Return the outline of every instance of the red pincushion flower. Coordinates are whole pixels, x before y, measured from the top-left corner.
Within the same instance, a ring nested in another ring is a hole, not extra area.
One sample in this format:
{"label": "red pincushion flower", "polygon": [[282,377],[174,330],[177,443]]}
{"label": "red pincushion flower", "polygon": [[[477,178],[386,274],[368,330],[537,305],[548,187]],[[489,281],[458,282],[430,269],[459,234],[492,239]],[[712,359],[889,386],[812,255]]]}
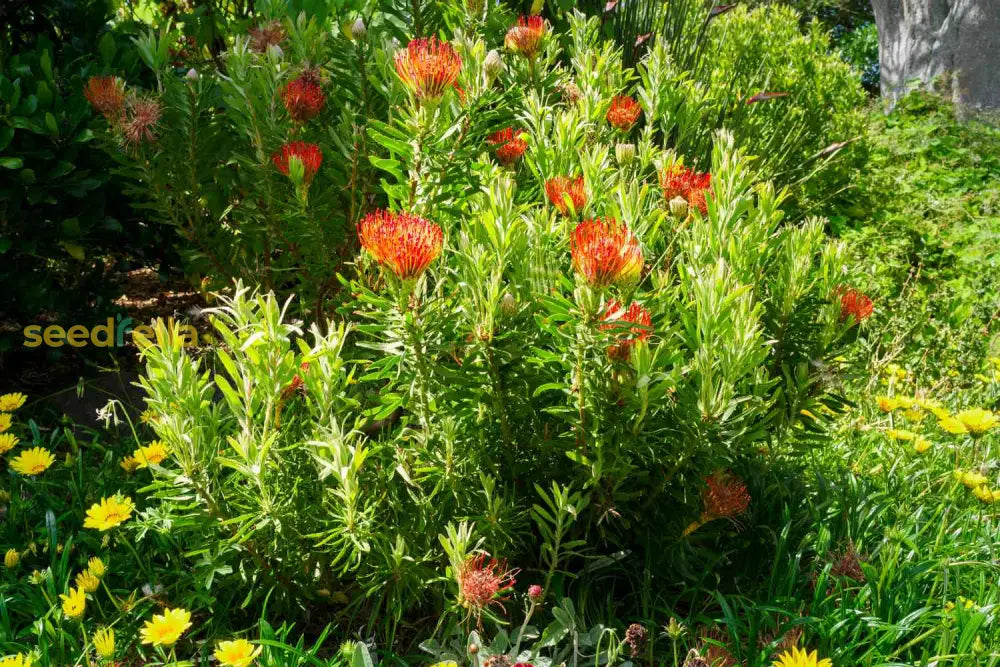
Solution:
{"label": "red pincushion flower", "polygon": [[577,225],[572,234],[570,244],[574,269],[592,286],[598,288],[606,287],[622,279],[632,279],[629,274],[637,259],[641,262],[642,253],[637,240],[628,228],[613,218],[599,218],[584,221]]}
{"label": "red pincushion flower", "polygon": [[545,20],[539,15],[525,16],[519,16],[517,25],[511,27],[508,31],[505,38],[505,44],[507,48],[530,59],[534,59],[537,55],[547,31]]}
{"label": "red pincushion flower", "polygon": [[159,101],[153,98],[129,97],[127,106],[121,126],[122,138],[127,146],[134,149],[140,144],[152,142],[157,139],[156,130],[162,114],[162,107]]}
{"label": "red pincushion flower", "polygon": [[698,208],[704,216],[707,212],[707,199],[711,186],[711,173],[700,173],[679,164],[675,164],[661,172],[660,178],[665,200],[669,202],[678,197],[687,201],[692,208]]}
{"label": "red pincushion flower", "polygon": [[440,254],[443,246],[443,231],[437,224],[408,213],[394,213],[383,209],[367,215],[358,225],[358,234],[361,245],[374,257],[376,261],[389,269],[398,277],[405,280],[418,277]]}
{"label": "red pincushion flower", "polygon": [[100,113],[109,121],[118,120],[125,103],[124,83],[115,76],[96,76],[89,78],[84,88],[84,95],[93,108]]}
{"label": "red pincushion flower", "polygon": [[403,83],[418,100],[434,100],[440,98],[448,88],[455,84],[462,66],[462,59],[449,43],[440,41],[435,37],[412,40],[407,47],[396,52],[394,56],[395,67],[398,75]]}
{"label": "red pincushion flower", "polygon": [[299,160],[302,164],[304,173],[303,180],[306,185],[310,184],[321,165],[323,157],[321,149],[315,144],[297,141],[284,144],[279,152],[273,154],[272,161],[281,173],[287,176],[290,174],[290,160],[294,158]]}
{"label": "red pincushion flower", "polygon": [[835,295],[840,295],[841,307],[841,313],[840,317],[841,321],[845,321],[852,316],[855,323],[861,323],[873,314],[874,307],[873,300],[866,295],[852,288],[842,286],[835,289]]}
{"label": "red pincushion flower", "polygon": [[741,479],[723,472],[718,472],[709,476],[706,480],[706,487],[703,494],[703,499],[705,507],[703,517],[704,521],[737,516],[747,511],[751,499],[745,485]]}
{"label": "red pincushion flower", "polygon": [[516,572],[507,568],[506,562],[491,557],[488,561],[485,553],[468,557],[456,574],[459,591],[459,603],[477,615],[488,607],[495,604],[501,607],[504,596],[514,586]]}
{"label": "red pincushion flower", "polygon": [[[632,349],[637,341],[646,341],[650,336],[652,323],[650,312],[635,301],[626,309],[615,300],[611,300],[607,305],[603,320],[606,324],[601,325],[601,329],[618,331],[619,342],[609,347],[608,352],[613,359],[625,360],[629,358]],[[627,328],[628,334],[623,333],[626,329],[622,324],[629,324],[638,325]]]}
{"label": "red pincushion flower", "polygon": [[637,121],[641,113],[641,108],[637,101],[630,97],[626,96],[618,96],[613,98],[612,102],[606,114],[606,118],[610,124],[620,130],[627,132]]}
{"label": "red pincushion flower", "polygon": [[295,122],[304,123],[319,114],[325,104],[325,96],[315,77],[311,75],[302,75],[288,83],[282,93],[284,105],[289,115]]}
{"label": "red pincushion flower", "polygon": [[527,149],[527,142],[521,137],[525,134],[523,130],[516,131],[512,128],[508,127],[493,134],[487,138],[487,142],[496,147],[496,155],[498,159],[504,166],[508,166],[518,160]]}
{"label": "red pincushion flower", "polygon": [[582,176],[574,178],[559,176],[546,182],[545,187],[547,195],[550,200],[562,214],[568,215],[572,212],[579,213],[586,204],[587,199],[584,180]]}

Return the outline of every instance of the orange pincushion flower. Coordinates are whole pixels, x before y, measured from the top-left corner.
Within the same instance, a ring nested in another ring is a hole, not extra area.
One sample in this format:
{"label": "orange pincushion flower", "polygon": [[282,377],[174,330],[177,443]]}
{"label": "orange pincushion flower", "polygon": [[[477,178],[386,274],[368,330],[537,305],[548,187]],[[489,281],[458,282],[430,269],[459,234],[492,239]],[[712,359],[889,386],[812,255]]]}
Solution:
{"label": "orange pincushion flower", "polygon": [[122,138],[127,146],[135,148],[142,143],[150,143],[157,139],[156,130],[162,114],[162,107],[159,101],[153,98],[130,97],[128,101],[125,117],[121,125]]}
{"label": "orange pincushion flower", "polygon": [[289,115],[295,122],[304,123],[319,114],[325,104],[325,96],[315,76],[308,74],[303,74],[287,84],[282,93],[283,103]]}
{"label": "orange pincushion flower", "polygon": [[403,83],[418,100],[435,100],[443,96],[447,89],[455,85],[462,66],[462,60],[458,53],[449,43],[440,41],[434,36],[412,40],[407,47],[396,52],[394,56],[395,67],[398,75]]}
{"label": "orange pincushion flower", "polygon": [[109,121],[116,120],[120,115],[125,103],[124,83],[115,76],[96,76],[89,78],[84,88],[84,95],[93,108],[100,113]]}
{"label": "orange pincushion flower", "polygon": [[303,180],[306,185],[310,184],[322,162],[323,156],[319,147],[315,144],[298,141],[284,144],[281,150],[272,155],[272,161],[281,173],[288,176],[290,172],[290,159],[297,159],[302,163],[304,173]]}
{"label": "orange pincushion flower", "polygon": [[477,615],[490,606],[496,604],[502,608],[505,593],[509,592],[515,583],[515,571],[508,569],[506,562],[491,557],[488,561],[486,553],[468,557],[456,574],[459,591],[459,603]]}
{"label": "orange pincushion flower", "polygon": [[505,44],[507,48],[530,59],[534,59],[537,55],[547,31],[545,20],[539,15],[525,16],[519,16],[517,25],[511,27],[508,31],[505,38]]}
{"label": "orange pincushion flower", "polygon": [[606,118],[611,125],[620,130],[627,132],[637,121],[641,113],[641,108],[637,101],[628,96],[618,96],[613,98],[612,102],[606,114]]}
{"label": "orange pincushion flower", "polygon": [[515,130],[509,127],[492,134],[487,138],[487,142],[495,147],[497,159],[505,166],[509,166],[520,158],[527,149],[527,143],[523,138],[524,130]]}
{"label": "orange pincushion flower", "polygon": [[586,204],[587,199],[584,180],[581,175],[575,178],[560,176],[546,182],[545,189],[549,199],[563,215],[568,215],[572,212],[580,212]]}
{"label": "orange pincushion flower", "polygon": [[747,511],[751,499],[745,485],[741,479],[723,472],[717,472],[706,478],[706,487],[703,494],[704,506],[703,521],[735,517]]}
{"label": "orange pincushion flower", "polygon": [[855,323],[860,323],[872,315],[874,307],[872,299],[866,295],[852,288],[842,286],[835,289],[835,295],[840,295],[841,305],[841,313],[840,317],[841,321],[845,321],[852,316]]}
{"label": "orange pincushion flower", "polygon": [[690,207],[699,209],[703,215],[707,213],[707,195],[710,191],[711,185],[711,173],[700,173],[679,164],[675,164],[661,172],[660,180],[666,202],[669,202],[678,197],[687,201]]}
{"label": "orange pincushion flower", "polygon": [[631,278],[629,274],[637,259],[641,260],[641,251],[638,241],[627,227],[613,218],[599,218],[584,221],[577,225],[572,234],[570,244],[574,269],[593,287],[599,288],[606,287],[625,278]]}
{"label": "orange pincushion flower", "polygon": [[[619,332],[617,335],[621,341],[609,347],[608,352],[613,359],[627,360],[636,341],[648,341],[652,324],[650,311],[635,301],[626,309],[617,300],[611,300],[607,305],[601,328],[607,330],[615,330]],[[627,328],[628,334],[624,334],[625,329],[624,324],[630,324],[637,325]]]}
{"label": "orange pincushion flower", "polygon": [[367,215],[358,225],[358,234],[361,245],[374,257],[376,261],[389,269],[398,277],[405,280],[418,277],[440,254],[443,246],[443,231],[437,224],[408,213],[394,213],[383,209]]}

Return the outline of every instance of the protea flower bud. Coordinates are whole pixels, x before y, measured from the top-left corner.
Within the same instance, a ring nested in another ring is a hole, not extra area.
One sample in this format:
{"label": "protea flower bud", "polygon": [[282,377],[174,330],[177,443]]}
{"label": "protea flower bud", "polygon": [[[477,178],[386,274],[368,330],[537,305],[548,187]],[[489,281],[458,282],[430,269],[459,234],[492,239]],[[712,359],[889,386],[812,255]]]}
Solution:
{"label": "protea flower bud", "polygon": [[493,49],[488,52],[484,61],[484,70],[487,77],[488,81],[492,82],[499,75],[503,68],[503,61],[501,56],[497,50]]}
{"label": "protea flower bud", "polygon": [[680,219],[687,217],[689,206],[687,200],[680,196],[678,196],[669,201],[669,209],[671,216]]}
{"label": "protea flower bud", "polygon": [[477,16],[481,16],[485,7],[485,0],[466,0],[466,7],[470,15]]}
{"label": "protea flower bud", "polygon": [[544,592],[542,587],[538,584],[534,584],[528,587],[528,596],[530,601],[536,604],[542,601],[544,596]]}
{"label": "protea flower bud", "polygon": [[359,17],[351,26],[351,36],[354,41],[364,41],[367,36],[367,28],[362,18]]}
{"label": "protea flower bud", "polygon": [[188,80],[193,82],[199,80],[200,76],[197,70],[191,67],[186,73],[186,77]]}
{"label": "protea flower bud", "polygon": [[284,54],[282,49],[280,45],[276,44],[272,44],[267,47],[267,53],[269,57],[273,60],[277,61],[282,59]]}
{"label": "protea flower bud", "polygon": [[[517,312],[517,301],[513,294],[509,292],[506,292],[501,299],[501,310],[504,315],[511,316]],[[529,597],[530,595],[531,588],[529,588]]]}
{"label": "protea flower bud", "polygon": [[616,160],[620,167],[624,167],[630,164],[635,158],[636,152],[636,148],[635,144],[629,143],[624,143],[620,144],[616,144],[615,149]]}

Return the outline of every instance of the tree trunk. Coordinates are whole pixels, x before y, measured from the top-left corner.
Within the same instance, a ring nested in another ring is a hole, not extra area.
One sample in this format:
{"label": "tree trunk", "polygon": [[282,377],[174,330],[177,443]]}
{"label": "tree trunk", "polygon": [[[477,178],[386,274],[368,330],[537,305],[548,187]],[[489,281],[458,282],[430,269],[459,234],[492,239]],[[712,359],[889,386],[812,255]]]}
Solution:
{"label": "tree trunk", "polygon": [[871,0],[878,30],[882,96],[894,104],[915,81],[922,87],[929,87],[937,77],[950,89],[953,100],[966,106],[982,108],[1000,108],[1000,0]]}

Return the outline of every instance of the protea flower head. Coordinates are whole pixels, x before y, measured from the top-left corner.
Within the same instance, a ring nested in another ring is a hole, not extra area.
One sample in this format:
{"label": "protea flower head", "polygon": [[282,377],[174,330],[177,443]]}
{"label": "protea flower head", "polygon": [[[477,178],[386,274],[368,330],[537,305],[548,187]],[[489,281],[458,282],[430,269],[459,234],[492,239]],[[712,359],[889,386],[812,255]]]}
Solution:
{"label": "protea flower head", "polygon": [[528,148],[527,143],[523,138],[524,130],[516,130],[509,127],[492,134],[487,138],[487,142],[495,147],[497,159],[505,166],[509,166],[518,160]]}
{"label": "protea flower head", "polygon": [[554,206],[564,215],[581,212],[587,201],[584,180],[582,176],[574,177],[560,176],[548,180],[545,185],[546,194]]}
{"label": "protea flower head", "polygon": [[547,31],[545,20],[540,15],[522,16],[518,18],[518,23],[509,29],[505,38],[505,44],[508,49],[533,60],[538,54]]}
{"label": "protea flower head", "polygon": [[666,202],[671,202],[679,197],[685,200],[691,208],[698,208],[704,216],[707,212],[707,195],[710,191],[711,185],[711,173],[701,173],[677,163],[663,170],[660,176],[660,180]]}
{"label": "protea flower head", "polygon": [[162,107],[159,101],[154,98],[133,96],[127,100],[125,116],[121,126],[122,137],[126,145],[132,149],[143,143],[150,143],[156,140],[156,129],[162,114]]}
{"label": "protea flower head", "polygon": [[641,113],[641,108],[637,101],[628,96],[615,96],[606,114],[607,121],[614,127],[624,132],[629,131],[637,121]]}
{"label": "protea flower head", "polygon": [[642,254],[637,240],[627,227],[613,218],[598,218],[584,221],[578,224],[572,234],[570,243],[574,269],[591,287],[602,288],[629,277],[627,273],[635,267],[637,260],[641,263]]}
{"label": "protea flower head", "polygon": [[704,509],[703,520],[730,518],[743,514],[747,511],[751,499],[746,486],[740,478],[724,472],[716,472],[706,478],[706,485],[703,495]]}
{"label": "protea flower head", "polygon": [[856,324],[862,322],[872,315],[874,307],[872,299],[861,292],[852,288],[844,286],[840,286],[835,290],[835,294],[840,296],[841,308],[840,321],[846,321],[851,317]]}
{"label": "protea flower head", "polygon": [[291,160],[298,160],[303,166],[303,183],[308,186],[317,172],[322,163],[323,155],[319,147],[315,144],[299,141],[284,144],[279,152],[272,155],[272,161],[280,172],[286,176],[290,176],[290,164]]}
{"label": "protea flower head", "polygon": [[367,215],[358,225],[358,235],[362,247],[370,253],[377,262],[387,268],[399,278],[405,280],[417,278],[440,255],[443,244],[443,231],[438,225],[415,215],[403,212],[396,213],[385,210],[379,210]]}
{"label": "protea flower head", "polygon": [[433,37],[412,40],[407,47],[396,52],[394,56],[395,67],[398,75],[405,86],[420,101],[440,99],[450,87],[455,85],[462,66],[462,59],[454,48],[447,42],[443,42]]}
{"label": "protea flower head", "polygon": [[279,45],[287,38],[287,32],[279,20],[271,20],[255,28],[251,28],[248,32],[250,37],[250,47],[252,51],[259,53],[263,53],[267,52],[268,48],[275,45]]}
{"label": "protea flower head", "polygon": [[[607,304],[601,329],[617,331],[616,336],[620,341],[609,347],[608,352],[611,358],[621,360],[627,360],[636,342],[649,340],[652,325],[650,311],[634,301],[628,308],[624,308],[618,301],[612,299]],[[627,324],[635,325],[625,329]]]}
{"label": "protea flower head", "polygon": [[325,105],[325,96],[320,86],[316,76],[310,73],[304,73],[287,84],[282,93],[283,103],[289,115],[295,122],[304,123],[319,114]]}
{"label": "protea flower head", "polygon": [[93,108],[104,116],[110,123],[119,119],[126,100],[124,82],[116,76],[95,76],[89,78],[84,88],[84,95]]}
{"label": "protea flower head", "polygon": [[459,603],[477,616],[493,604],[502,607],[502,602],[515,583],[515,571],[508,569],[506,562],[488,557],[485,553],[468,557],[456,574],[459,591]]}

